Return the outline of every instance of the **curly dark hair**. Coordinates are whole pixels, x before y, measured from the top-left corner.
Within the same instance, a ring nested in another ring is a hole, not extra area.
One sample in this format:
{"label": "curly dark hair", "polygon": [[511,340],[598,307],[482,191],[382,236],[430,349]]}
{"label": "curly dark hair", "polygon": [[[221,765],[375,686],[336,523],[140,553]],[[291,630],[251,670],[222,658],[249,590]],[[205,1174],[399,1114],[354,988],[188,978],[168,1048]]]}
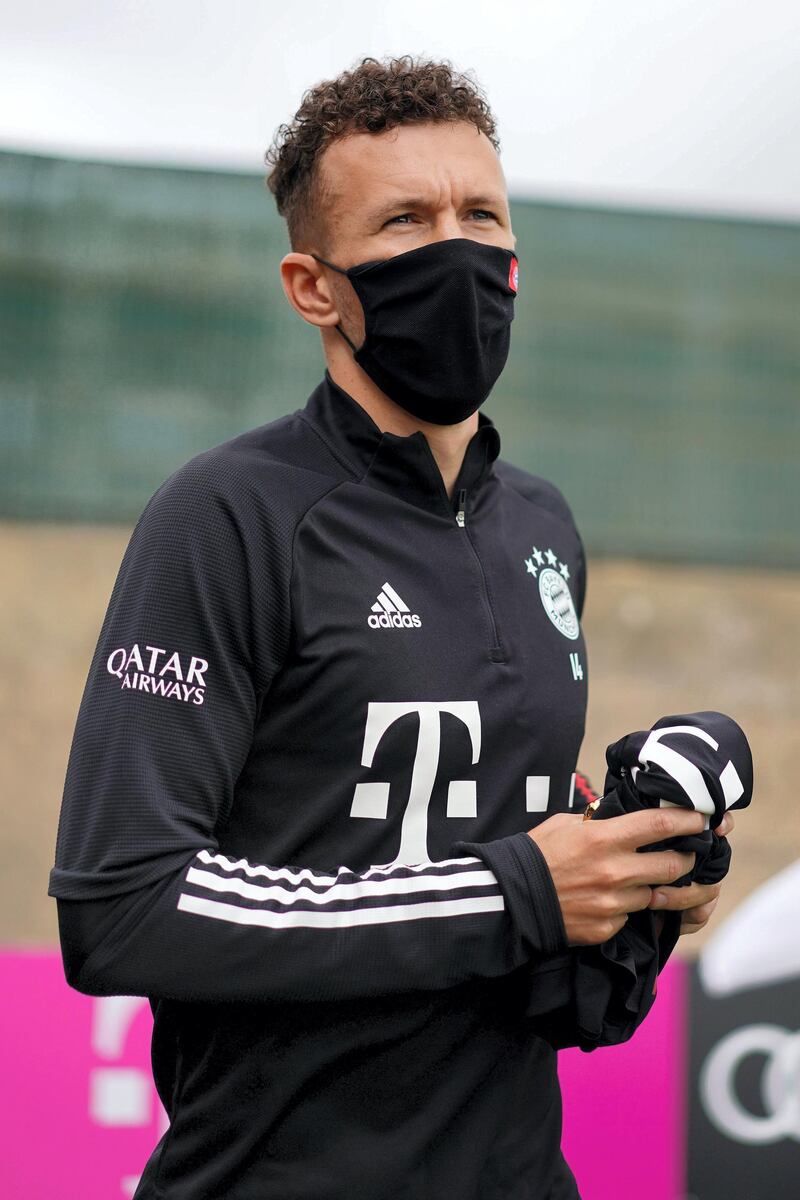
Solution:
{"label": "curly dark hair", "polygon": [[419,60],[407,55],[382,61],[366,56],[353,68],[306,91],[291,123],[280,125],[264,160],[271,169],[266,181],[276,200],[278,212],[286,218],[292,249],[304,249],[313,235],[323,235],[315,218],[320,209],[321,193],[318,167],[324,150],[333,142],[353,132],[379,133],[406,123],[467,121],[487,136],[496,150],[500,150],[495,120],[479,84],[468,74],[456,72],[448,61]]}

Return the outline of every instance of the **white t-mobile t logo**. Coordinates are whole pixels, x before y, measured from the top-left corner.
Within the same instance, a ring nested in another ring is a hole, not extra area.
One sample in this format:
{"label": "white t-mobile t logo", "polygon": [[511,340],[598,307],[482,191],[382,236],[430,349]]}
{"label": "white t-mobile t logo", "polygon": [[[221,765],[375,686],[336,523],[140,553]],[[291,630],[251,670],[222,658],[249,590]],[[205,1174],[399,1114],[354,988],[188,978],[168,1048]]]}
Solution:
{"label": "white t-mobile t logo", "polygon": [[[428,809],[437,775],[440,747],[440,714],[447,713],[461,721],[469,730],[472,752],[472,766],[478,763],[481,746],[481,728],[479,708],[476,701],[422,703],[373,702],[369,703],[361,766],[370,767],[381,739],[390,726],[408,714],[415,713],[419,715],[419,732],[408,801],[402,822],[400,848],[395,862],[411,864],[430,862],[427,846]],[[356,785],[351,810],[352,817],[388,818],[389,782],[363,782]],[[449,781],[447,815],[451,817],[474,817],[476,813],[476,781],[462,779]]]}

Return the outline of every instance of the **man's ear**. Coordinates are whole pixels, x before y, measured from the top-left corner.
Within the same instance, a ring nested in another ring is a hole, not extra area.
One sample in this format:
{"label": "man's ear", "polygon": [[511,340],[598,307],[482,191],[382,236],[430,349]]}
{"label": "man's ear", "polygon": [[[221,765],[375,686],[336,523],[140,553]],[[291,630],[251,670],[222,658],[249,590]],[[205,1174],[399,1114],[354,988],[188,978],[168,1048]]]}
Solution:
{"label": "man's ear", "polygon": [[293,308],[306,322],[319,327],[333,327],[339,323],[340,316],[322,267],[309,253],[291,252],[281,260],[280,267],[282,285],[288,301]]}

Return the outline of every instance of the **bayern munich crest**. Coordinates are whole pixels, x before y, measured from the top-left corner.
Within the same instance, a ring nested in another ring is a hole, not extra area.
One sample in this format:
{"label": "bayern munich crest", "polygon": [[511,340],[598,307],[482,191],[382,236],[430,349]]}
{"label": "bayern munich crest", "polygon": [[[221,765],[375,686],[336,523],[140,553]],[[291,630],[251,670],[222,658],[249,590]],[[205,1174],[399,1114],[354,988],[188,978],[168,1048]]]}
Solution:
{"label": "bayern munich crest", "polygon": [[510,289],[516,294],[518,292],[519,278],[518,261],[516,257],[513,257],[510,264],[508,284]]}
{"label": "bayern munich crest", "polygon": [[530,557],[524,561],[528,573],[538,579],[540,599],[549,618],[562,635],[571,640],[579,638],[580,628],[577,614],[568,585],[570,575],[568,565],[559,561],[551,548],[543,552],[534,546]]}

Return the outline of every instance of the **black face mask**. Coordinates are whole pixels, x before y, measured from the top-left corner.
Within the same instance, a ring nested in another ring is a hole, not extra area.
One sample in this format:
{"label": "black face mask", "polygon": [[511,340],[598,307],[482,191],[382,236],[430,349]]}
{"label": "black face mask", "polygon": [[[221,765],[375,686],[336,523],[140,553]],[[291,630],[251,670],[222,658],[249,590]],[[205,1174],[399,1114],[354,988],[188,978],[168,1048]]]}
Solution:
{"label": "black face mask", "polygon": [[421,420],[447,426],[464,420],[483,404],[507,361],[517,285],[517,258],[512,251],[458,237],[435,242],[384,260],[363,263],[345,270],[313,254],[318,261],[349,278],[364,309],[366,339],[357,348],[337,324],[337,329],[353,350],[355,360],[389,398]]}

